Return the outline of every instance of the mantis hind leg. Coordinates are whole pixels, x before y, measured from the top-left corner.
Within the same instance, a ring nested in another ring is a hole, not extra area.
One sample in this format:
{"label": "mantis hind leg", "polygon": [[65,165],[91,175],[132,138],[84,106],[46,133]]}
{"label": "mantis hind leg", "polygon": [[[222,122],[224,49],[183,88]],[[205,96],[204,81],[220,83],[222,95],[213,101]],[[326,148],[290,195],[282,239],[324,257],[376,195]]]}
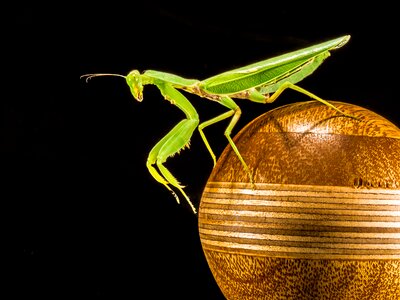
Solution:
{"label": "mantis hind leg", "polygon": [[306,90],[290,82],[284,82],[273,94],[273,95],[266,99],[266,103],[271,103],[275,101],[285,89],[289,88],[305,95],[309,96],[309,97],[322,103],[342,114],[347,117],[356,118],[357,120],[357,118],[342,111],[338,108],[332,104],[325,100]]}
{"label": "mantis hind leg", "polygon": [[[146,165],[150,173],[154,179],[165,186],[174,196],[179,204],[179,198],[170,186],[170,185],[178,189],[188,202],[194,212],[197,211],[186,194],[183,189],[183,187],[167,168],[162,164],[166,162],[167,158],[172,156],[178,153],[185,148],[189,146],[189,142],[192,135],[199,122],[197,119],[185,119],[179,123],[163,138],[153,147],[149,154]],[[158,172],[154,165],[155,163],[158,168]]]}

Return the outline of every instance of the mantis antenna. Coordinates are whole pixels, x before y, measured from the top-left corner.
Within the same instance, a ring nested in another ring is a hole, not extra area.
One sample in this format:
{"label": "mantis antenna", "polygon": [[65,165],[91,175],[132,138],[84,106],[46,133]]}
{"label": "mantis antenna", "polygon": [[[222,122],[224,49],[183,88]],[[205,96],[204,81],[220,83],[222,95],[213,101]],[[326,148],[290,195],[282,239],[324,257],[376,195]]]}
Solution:
{"label": "mantis antenna", "polygon": [[89,74],[81,75],[80,78],[86,78],[86,82],[88,82],[88,80],[95,77],[106,76],[122,77],[122,78],[126,79],[126,76],[120,74],[106,73],[99,73],[95,74]]}

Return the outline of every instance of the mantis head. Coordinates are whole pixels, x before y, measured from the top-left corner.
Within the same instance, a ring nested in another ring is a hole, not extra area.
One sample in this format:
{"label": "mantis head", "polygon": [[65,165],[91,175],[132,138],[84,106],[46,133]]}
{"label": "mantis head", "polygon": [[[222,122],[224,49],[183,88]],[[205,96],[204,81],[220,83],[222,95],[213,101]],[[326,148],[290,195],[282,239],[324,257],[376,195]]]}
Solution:
{"label": "mantis head", "polygon": [[141,102],[143,99],[143,90],[142,77],[139,72],[138,70],[132,70],[126,77],[126,79],[127,83],[130,88],[132,94],[137,101]]}

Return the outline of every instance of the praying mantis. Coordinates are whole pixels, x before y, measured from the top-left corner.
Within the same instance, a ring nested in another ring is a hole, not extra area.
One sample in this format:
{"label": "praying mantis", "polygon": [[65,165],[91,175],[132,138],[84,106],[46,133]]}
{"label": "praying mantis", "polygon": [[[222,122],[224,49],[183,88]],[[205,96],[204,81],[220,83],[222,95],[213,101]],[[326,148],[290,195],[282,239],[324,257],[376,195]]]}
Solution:
{"label": "praying mantis", "polygon": [[[155,85],[159,90],[164,98],[177,107],[187,116],[173,127],[150,151],[146,164],[148,170],[154,179],[166,187],[173,195],[179,204],[180,200],[174,189],[178,190],[190,205],[195,214],[196,210],[190,199],[183,189],[184,187],[164,165],[167,159],[173,156],[189,146],[190,140],[197,127],[202,139],[212,158],[215,167],[216,157],[204,133],[205,128],[216,123],[231,118],[224,134],[248,175],[250,182],[253,186],[252,172],[231,138],[231,134],[241,115],[241,108],[234,102],[233,98],[244,99],[259,103],[273,103],[283,91],[289,88],[321,102],[342,114],[347,115],[327,101],[296,85],[300,81],[315,71],[330,55],[330,51],[341,47],[349,41],[350,34],[333,39],[232,70],[210,77],[204,80],[187,79],[174,74],[152,70],[148,70],[142,73],[137,70],[133,70],[127,75],[106,73],[88,74],[80,76],[87,81],[92,78],[102,76],[117,76],[125,79],[134,98],[141,103],[143,99],[143,86],[150,84]],[[199,116],[195,108],[179,90],[216,102],[226,107],[227,111],[200,124]]]}

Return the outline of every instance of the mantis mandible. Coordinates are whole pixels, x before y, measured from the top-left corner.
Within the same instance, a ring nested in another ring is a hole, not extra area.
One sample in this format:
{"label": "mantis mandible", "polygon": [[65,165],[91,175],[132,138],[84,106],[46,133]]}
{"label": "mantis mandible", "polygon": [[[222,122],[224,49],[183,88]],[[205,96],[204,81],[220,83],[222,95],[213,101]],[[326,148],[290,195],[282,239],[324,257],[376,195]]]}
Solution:
{"label": "mantis mandible", "polygon": [[[169,73],[152,70],[148,70],[142,73],[137,70],[133,70],[127,75],[104,73],[82,75],[87,81],[91,78],[101,76],[118,76],[125,79],[134,98],[141,103],[143,99],[143,86],[149,84],[153,84],[159,89],[163,97],[181,110],[187,117],[181,121],[151,149],[146,164],[147,168],[154,179],[165,186],[174,196],[179,204],[179,198],[172,187],[176,188],[185,198],[195,214],[196,210],[180,183],[164,165],[167,159],[189,146],[190,140],[194,130],[198,128],[201,137],[213,160],[214,167],[216,163],[216,157],[203,131],[206,127],[226,119],[230,119],[229,123],[225,130],[224,134],[248,175],[250,183],[253,184],[252,172],[243,158],[231,137],[231,132],[241,116],[241,108],[234,102],[233,98],[244,99],[264,104],[274,102],[284,90],[289,88],[321,102],[342,114],[347,115],[327,101],[296,85],[300,81],[315,71],[330,54],[330,51],[341,47],[349,41],[351,35],[346,35],[334,39],[258,62],[213,76],[204,80],[188,79]],[[228,110],[224,113],[204,122],[200,123],[197,111],[189,101],[179,90],[213,101],[225,106]]]}

